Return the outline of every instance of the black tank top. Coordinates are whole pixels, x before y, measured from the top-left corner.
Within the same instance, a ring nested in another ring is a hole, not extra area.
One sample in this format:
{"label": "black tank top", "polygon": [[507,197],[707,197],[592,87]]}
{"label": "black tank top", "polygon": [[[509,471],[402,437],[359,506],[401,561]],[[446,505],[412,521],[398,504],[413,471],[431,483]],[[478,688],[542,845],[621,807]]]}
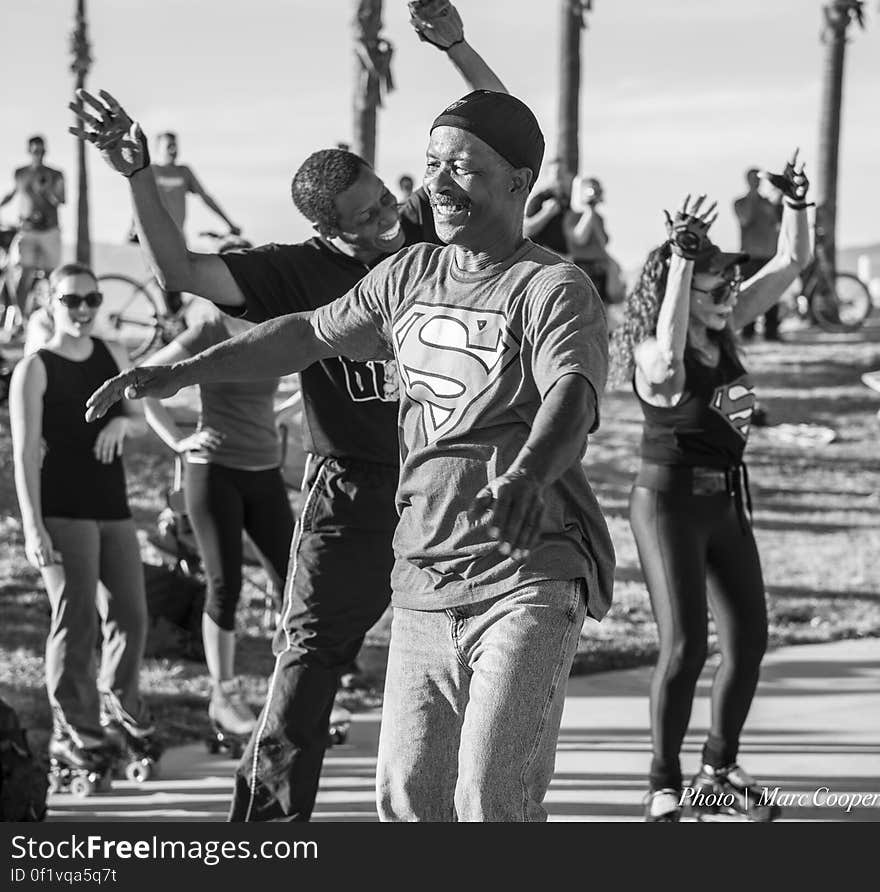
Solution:
{"label": "black tank top", "polygon": [[755,401],[753,386],[740,362],[722,349],[719,364],[714,368],[704,365],[688,350],[685,354],[685,388],[680,402],[672,408],[655,407],[645,402],[637,393],[644,417],[641,453],[643,460],[664,465],[698,466],[722,469],[741,463],[746,443]]}
{"label": "black tank top", "polygon": [[37,351],[46,369],[47,382],[43,403],[42,431],[45,449],[41,470],[41,500],[43,516],[103,520],[118,520],[130,517],[123,466],[119,457],[109,464],[102,464],[94,455],[94,444],[100,431],[110,420],[123,414],[122,403],[117,403],[97,422],[87,423],[84,418],[86,400],[105,380],[118,374],[119,368],[103,341],[92,337],[93,349],[91,355],[82,361],[68,359],[46,349]]}

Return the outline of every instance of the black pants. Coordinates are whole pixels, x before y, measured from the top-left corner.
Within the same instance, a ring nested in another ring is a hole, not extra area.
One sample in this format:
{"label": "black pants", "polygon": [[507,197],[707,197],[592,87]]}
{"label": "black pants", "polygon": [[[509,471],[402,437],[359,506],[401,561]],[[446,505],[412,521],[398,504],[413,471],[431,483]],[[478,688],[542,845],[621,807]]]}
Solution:
{"label": "black pants", "polygon": [[207,582],[206,613],[223,630],[234,631],[236,610],[241,590],[243,554],[242,531],[246,531],[264,559],[276,591],[283,589],[294,526],[294,519],[280,470],[247,471],[216,464],[187,463],[184,485],[186,505],[203,563]]}
{"label": "black pants", "polygon": [[603,304],[608,304],[607,286],[608,274],[607,265],[601,261],[573,260],[573,262],[582,270],[586,273],[593,283]]}
{"label": "black pants", "polygon": [[237,771],[229,821],[308,821],[313,810],[328,736],[329,720],[340,676],[356,657],[368,630],[378,621],[390,602],[390,576],[393,563],[392,538],[397,519],[395,500],[398,469],[310,456],[304,483],[305,500],[294,538],[281,624],[274,643],[276,665],[268,687],[267,700]]}
{"label": "black pants", "polygon": [[664,491],[636,485],[630,498],[630,519],[658,628],[660,651],[652,679],[650,698],[653,757],[650,775],[651,790],[682,787],[680,750],[688,726],[696,685],[707,655],[708,620],[707,601],[715,622],[722,659],[712,682],[710,732],[703,751],[703,762],[719,767],[736,762],[739,740],[758,682],[760,665],[767,643],[767,622],[764,586],[757,548],[739,499],[727,492],[696,496],[684,490]]}

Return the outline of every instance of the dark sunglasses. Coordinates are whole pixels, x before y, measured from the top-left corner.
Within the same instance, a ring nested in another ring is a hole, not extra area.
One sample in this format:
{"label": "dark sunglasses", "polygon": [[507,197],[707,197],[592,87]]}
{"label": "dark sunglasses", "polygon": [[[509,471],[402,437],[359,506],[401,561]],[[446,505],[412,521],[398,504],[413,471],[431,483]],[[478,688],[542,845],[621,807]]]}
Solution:
{"label": "dark sunglasses", "polygon": [[740,290],[743,281],[741,277],[737,277],[708,290],[698,288],[692,285],[692,290],[708,295],[716,305],[720,305],[726,302],[733,294],[737,294]]}
{"label": "dark sunglasses", "polygon": [[100,306],[103,300],[103,293],[96,291],[84,295],[74,294],[64,294],[58,295],[58,300],[66,307],[70,309],[78,309],[84,302],[88,308],[96,308]]}

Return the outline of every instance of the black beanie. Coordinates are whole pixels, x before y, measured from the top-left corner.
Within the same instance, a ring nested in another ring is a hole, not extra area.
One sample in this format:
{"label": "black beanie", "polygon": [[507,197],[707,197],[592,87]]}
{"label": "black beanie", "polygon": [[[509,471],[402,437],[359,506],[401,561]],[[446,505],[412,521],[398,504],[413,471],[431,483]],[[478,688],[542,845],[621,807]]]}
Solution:
{"label": "black beanie", "polygon": [[433,122],[431,131],[440,126],[447,126],[468,131],[488,145],[515,168],[529,168],[533,173],[532,186],[537,179],[543,158],[545,145],[544,138],[537,120],[531,110],[522,102],[509,94],[485,90],[476,90],[448,106]]}

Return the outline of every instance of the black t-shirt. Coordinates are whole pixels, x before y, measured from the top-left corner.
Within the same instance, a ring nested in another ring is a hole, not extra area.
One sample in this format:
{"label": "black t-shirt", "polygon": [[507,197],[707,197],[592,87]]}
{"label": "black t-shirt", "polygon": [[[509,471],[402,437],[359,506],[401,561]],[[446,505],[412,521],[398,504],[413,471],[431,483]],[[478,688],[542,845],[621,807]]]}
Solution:
{"label": "black t-shirt", "polygon": [[704,365],[688,350],[685,354],[685,390],[679,403],[671,408],[654,407],[639,397],[644,419],[641,455],[644,460],[660,464],[724,469],[740,463],[744,452],[755,402],[754,388],[740,362],[722,349],[721,361],[715,368]]}
{"label": "black t-shirt", "polygon": [[[396,364],[392,361],[359,362],[335,356],[312,365],[300,374],[304,413],[304,449],[319,455],[393,465],[400,463],[397,424],[399,404]],[[256,323],[287,314],[311,310],[330,303],[351,289],[371,267],[343,253],[319,237],[297,245],[271,244],[248,250],[220,254],[245,297],[245,318]],[[418,189],[400,214],[407,245],[428,241],[438,242],[427,197]]]}
{"label": "black t-shirt", "polygon": [[[568,247],[563,228],[564,212],[557,212],[546,224],[541,231],[530,237],[532,241],[562,255],[568,255]],[[531,196],[525,210],[526,217],[532,217],[540,211],[543,203],[551,198],[558,198],[556,191],[551,188],[546,188],[535,193]]]}

